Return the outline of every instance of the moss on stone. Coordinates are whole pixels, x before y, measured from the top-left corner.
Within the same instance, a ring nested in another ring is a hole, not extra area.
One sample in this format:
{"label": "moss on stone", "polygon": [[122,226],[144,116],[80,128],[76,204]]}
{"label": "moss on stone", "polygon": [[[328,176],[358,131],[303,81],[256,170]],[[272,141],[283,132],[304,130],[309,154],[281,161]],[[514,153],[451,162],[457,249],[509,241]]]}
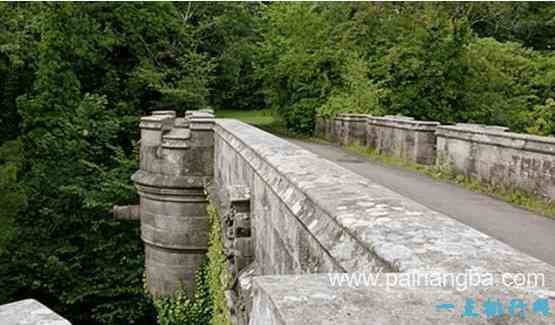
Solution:
{"label": "moss on stone", "polygon": [[221,229],[220,218],[216,210],[213,205],[209,205],[208,209],[211,225],[209,241],[208,262],[208,284],[212,305],[212,317],[210,321],[211,325],[231,325],[230,316],[230,312],[224,292],[229,286],[231,279],[228,269],[228,265],[227,258],[224,254],[224,248]]}

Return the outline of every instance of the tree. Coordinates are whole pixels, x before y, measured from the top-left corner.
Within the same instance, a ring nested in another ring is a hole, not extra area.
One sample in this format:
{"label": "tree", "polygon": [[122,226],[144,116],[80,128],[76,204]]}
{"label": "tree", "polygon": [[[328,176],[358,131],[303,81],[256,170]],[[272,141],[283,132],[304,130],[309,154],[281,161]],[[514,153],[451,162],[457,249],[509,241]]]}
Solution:
{"label": "tree", "polygon": [[[38,36],[33,58],[34,74],[32,87],[16,101],[22,121],[20,130],[23,156],[18,182],[26,196],[27,204],[14,219],[14,234],[7,244],[10,254],[0,255],[0,285],[3,289],[2,301],[36,297],[75,323],[84,324],[121,324],[154,322],[153,307],[149,298],[144,295],[142,281],[144,257],[137,224],[112,219],[110,205],[134,203],[138,200],[129,178],[137,168],[134,141],[137,137],[139,116],[153,109],[170,106],[180,110],[205,107],[208,102],[211,62],[198,49],[199,40],[197,30],[183,19],[181,8],[171,3],[153,4],[105,4],[48,3],[36,5],[34,12],[25,12],[26,18],[36,21],[35,30]],[[5,172],[12,184],[14,171]]]}

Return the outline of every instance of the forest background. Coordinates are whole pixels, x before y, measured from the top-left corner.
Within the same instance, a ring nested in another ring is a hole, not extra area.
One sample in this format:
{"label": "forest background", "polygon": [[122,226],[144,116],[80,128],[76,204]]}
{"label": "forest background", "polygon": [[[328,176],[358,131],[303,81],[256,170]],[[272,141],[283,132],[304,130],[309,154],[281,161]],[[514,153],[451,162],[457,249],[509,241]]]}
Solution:
{"label": "forest background", "polygon": [[405,115],[444,123],[469,122],[509,126],[513,131],[555,136],[555,4],[548,3],[169,3],[10,3],[0,3],[0,290],[0,304],[33,296],[76,324],[151,324],[156,316],[152,301],[143,291],[144,255],[137,224],[113,219],[110,207],[138,202],[129,176],[137,169],[138,118],[155,109],[173,109],[179,111],[207,108],[247,111],[270,108],[291,132],[312,133],[316,112],[328,117],[340,112]]}

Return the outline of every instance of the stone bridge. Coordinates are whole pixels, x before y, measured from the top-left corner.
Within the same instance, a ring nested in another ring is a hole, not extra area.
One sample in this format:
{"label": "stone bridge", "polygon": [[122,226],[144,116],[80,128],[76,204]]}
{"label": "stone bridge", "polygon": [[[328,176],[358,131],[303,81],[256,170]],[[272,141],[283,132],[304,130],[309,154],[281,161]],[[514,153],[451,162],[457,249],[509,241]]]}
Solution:
{"label": "stone bridge", "polygon": [[[140,212],[142,235],[145,245],[148,290],[157,295],[169,295],[181,284],[191,291],[194,273],[207,249],[209,224],[206,208],[210,200],[219,212],[232,274],[235,280],[227,293],[234,323],[255,325],[362,324],[555,324],[554,317],[528,312],[525,319],[506,317],[461,317],[462,307],[473,297],[479,304],[490,297],[506,302],[516,297],[530,304],[540,299],[554,306],[555,292],[555,267],[518,251],[445,215],[432,210],[282,139],[236,120],[215,119],[210,112],[188,112],[185,117],[177,117],[173,111],[159,111],[141,119],[141,168],[133,177],[140,195]],[[506,274],[542,274],[543,286],[524,286],[516,280],[506,281]],[[461,290],[458,280],[464,275],[489,275],[487,283]],[[459,309],[436,310],[447,303]],[[428,280],[443,278],[442,286]],[[416,159],[428,160],[425,154]],[[416,286],[413,279],[421,279]]]}
{"label": "stone bridge", "polygon": [[[208,249],[209,221],[206,208],[211,203],[219,214],[232,283],[225,293],[234,323],[241,325],[278,325],[369,324],[390,325],[449,324],[536,325],[555,324],[554,315],[543,312],[555,310],[555,267],[519,251],[444,214],[437,212],[287,141],[236,120],[216,119],[210,111],[187,112],[184,117],[177,117],[175,111],[156,111],[141,120],[140,169],[132,176],[141,199],[139,207],[116,207],[115,212],[123,218],[141,220],[141,235],[144,242],[148,291],[155,295],[169,295],[182,286],[191,293],[195,273]],[[501,128],[466,125],[447,126],[397,117],[378,118],[349,114],[328,121],[318,117],[316,133],[333,141],[372,146],[383,152],[423,164],[432,164],[446,160],[460,171],[476,177],[503,181],[526,188],[542,189],[545,195],[553,197],[552,178],[553,139],[512,134]],[[36,301],[27,300],[0,307],[0,324],[70,324]],[[484,303],[505,302],[505,316],[484,317]]]}

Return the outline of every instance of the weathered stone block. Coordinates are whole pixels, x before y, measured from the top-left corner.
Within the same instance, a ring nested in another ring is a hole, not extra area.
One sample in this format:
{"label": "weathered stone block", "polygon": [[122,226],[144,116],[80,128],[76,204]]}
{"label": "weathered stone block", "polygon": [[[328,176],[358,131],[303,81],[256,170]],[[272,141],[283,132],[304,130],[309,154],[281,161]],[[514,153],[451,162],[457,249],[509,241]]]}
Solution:
{"label": "weathered stone block", "polygon": [[367,143],[369,147],[375,148],[377,152],[398,157],[410,161],[422,164],[432,164],[436,161],[435,153],[436,139],[435,134],[435,130],[439,123],[428,121],[417,121],[411,118],[399,116],[387,116],[383,117],[368,117]]}
{"label": "weathered stone block", "polygon": [[[555,306],[555,301],[543,292],[498,286],[478,287],[463,291],[448,286],[442,287],[429,286],[425,287],[409,287],[398,284],[388,285],[386,281],[387,274],[382,274],[373,285],[363,286],[333,285],[330,279],[331,274],[313,274],[296,276],[262,276],[253,278],[254,302],[250,325],[321,325],[326,324],[359,325],[377,324],[382,325],[432,325],[439,324],[462,325],[484,325],[488,324],[511,325],[544,325],[553,324],[553,315],[546,316],[540,313],[534,313],[530,307],[522,320],[519,316],[510,318],[508,307],[503,311],[508,316],[494,318],[461,316],[467,299],[479,297],[475,312],[484,314],[480,308],[486,297],[497,299],[506,304],[516,297],[530,304],[540,298],[547,298],[551,311]],[[436,306],[442,303],[454,304],[454,309],[437,311]],[[516,309],[516,314],[521,310]]]}
{"label": "weathered stone block", "polygon": [[442,126],[437,128],[437,148],[438,152],[437,163],[441,165],[447,165],[459,173],[485,181],[504,186],[518,188],[537,193],[551,199],[555,199],[555,137],[544,137],[506,132],[507,128],[459,124],[454,126]]}
{"label": "weathered stone block", "polygon": [[112,211],[113,214],[116,219],[129,220],[140,220],[140,209],[138,205],[132,205],[122,206],[114,205]]}
{"label": "weathered stone block", "polygon": [[39,302],[33,299],[28,299],[2,305],[0,305],[0,324],[5,325],[70,325],[72,324]]}
{"label": "weathered stone block", "polygon": [[338,115],[334,118],[340,126],[340,131],[338,136],[336,140],[340,143],[345,145],[352,144],[357,144],[365,147],[367,140],[367,123],[369,115],[361,114],[351,114],[343,113]]}

